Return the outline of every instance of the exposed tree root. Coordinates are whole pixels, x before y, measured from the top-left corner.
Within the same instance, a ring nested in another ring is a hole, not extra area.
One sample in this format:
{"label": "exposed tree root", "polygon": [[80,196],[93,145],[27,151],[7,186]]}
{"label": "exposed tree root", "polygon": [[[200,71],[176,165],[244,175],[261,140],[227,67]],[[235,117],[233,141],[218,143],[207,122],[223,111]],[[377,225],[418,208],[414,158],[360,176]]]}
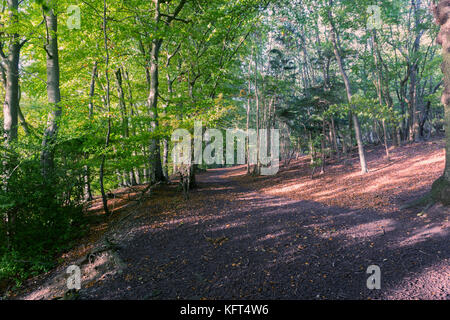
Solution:
{"label": "exposed tree root", "polygon": [[437,202],[431,197],[431,193],[427,193],[426,195],[418,199],[408,203],[400,207],[401,210],[409,209],[411,208],[424,207],[427,208],[423,210],[425,210],[429,209],[432,206]]}
{"label": "exposed tree root", "polygon": [[[104,239],[104,245],[91,251],[83,258],[77,261],[74,265],[78,265],[81,269],[82,265],[94,263],[97,257],[103,253],[108,252],[111,256],[114,263],[118,268],[118,273],[122,273],[126,266],[125,262],[122,260],[117,252],[119,250],[120,246],[112,242],[108,239]],[[79,290],[71,289],[66,291],[62,297],[57,297],[52,300],[78,300],[80,295]]]}
{"label": "exposed tree root", "polygon": [[[91,251],[83,258],[77,261],[75,264],[81,267],[85,264],[89,264],[94,262],[97,256],[102,253],[110,251],[114,257],[114,261],[116,258],[114,254],[119,248],[119,246],[106,239],[104,245]],[[121,264],[119,260],[118,266],[121,267]]]}

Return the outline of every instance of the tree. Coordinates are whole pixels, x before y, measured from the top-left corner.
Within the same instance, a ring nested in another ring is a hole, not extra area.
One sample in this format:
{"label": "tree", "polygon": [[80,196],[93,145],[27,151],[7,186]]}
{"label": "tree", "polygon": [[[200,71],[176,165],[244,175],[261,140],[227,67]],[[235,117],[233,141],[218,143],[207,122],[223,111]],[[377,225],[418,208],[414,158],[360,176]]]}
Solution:
{"label": "tree", "polygon": [[434,183],[432,187],[432,196],[434,200],[441,202],[446,205],[450,205],[450,0],[440,0],[435,9],[436,20],[440,26],[440,30],[437,41],[442,47],[442,55],[443,61],[441,66],[442,68],[444,83],[444,89],[441,102],[445,107],[445,121],[446,143],[446,163],[443,176]]}
{"label": "tree", "polygon": [[58,122],[61,116],[62,111],[60,103],[61,102],[60,83],[59,49],[58,46],[58,22],[53,0],[48,0],[46,9],[43,7],[46,30],[46,43],[44,47],[46,52],[47,74],[47,92],[48,102],[52,110],[48,117],[47,126],[45,130],[42,144],[43,150],[41,154],[41,163],[43,176],[47,179],[50,177],[54,169],[54,146],[56,142],[56,138],[58,131]]}
{"label": "tree", "polygon": [[[331,30],[331,39],[333,44],[335,56],[338,63],[341,74],[345,85],[348,101],[351,105],[352,101],[352,94],[349,79],[344,67],[339,38],[333,19],[331,10],[333,7],[333,1],[329,0],[330,7],[328,12],[328,16],[330,24]],[[352,115],[353,124],[355,129],[355,133],[358,146],[358,149],[361,167],[361,171],[363,174],[369,172],[367,165],[362,137],[361,133],[361,129],[358,117],[354,112],[350,111]]]}
{"label": "tree", "polygon": [[[24,44],[16,31],[14,31],[8,35],[9,41],[8,49],[6,53],[3,50],[4,44],[0,41],[0,68],[4,77],[4,83],[6,91],[3,109],[4,122],[3,124],[5,139],[7,143],[11,143],[17,139],[19,99],[19,61],[21,48]],[[19,10],[18,0],[8,0],[7,2],[11,27],[10,25],[11,30],[16,30],[18,23],[18,8]]]}
{"label": "tree", "polygon": [[[149,115],[153,118],[151,126],[152,132],[156,132],[158,125],[158,114],[157,110],[159,90],[159,56],[163,38],[157,36],[152,40],[150,52],[150,63],[149,67],[150,71],[150,85],[148,98],[147,102],[149,110]],[[171,22],[176,19],[178,15],[186,3],[186,0],[181,0],[173,13],[161,13],[161,0],[153,0],[155,8],[154,18],[155,30],[156,33],[160,32],[163,23],[170,26]],[[150,159],[152,174],[152,180],[156,182],[164,180],[164,176],[161,162],[160,141],[158,137],[152,139],[150,147]]]}

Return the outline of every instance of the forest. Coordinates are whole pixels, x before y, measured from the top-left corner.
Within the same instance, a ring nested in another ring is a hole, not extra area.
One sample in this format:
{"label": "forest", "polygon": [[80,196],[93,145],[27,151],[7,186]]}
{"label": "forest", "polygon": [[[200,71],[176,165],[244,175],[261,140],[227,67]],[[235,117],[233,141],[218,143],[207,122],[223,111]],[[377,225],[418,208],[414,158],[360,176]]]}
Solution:
{"label": "forest", "polygon": [[[4,107],[0,117],[0,297],[39,299],[67,297],[65,283],[59,277],[69,265],[79,265],[84,272],[79,298],[194,299],[278,299],[368,299],[449,299],[450,115],[450,0],[411,0],[0,0],[0,98]],[[368,290],[365,269],[374,264],[388,271],[381,290]],[[195,137],[181,152],[185,162],[177,162],[179,131]],[[243,135],[241,158],[238,143],[222,140],[232,130],[252,134]],[[53,288],[44,294],[29,283],[32,278]],[[332,276],[335,266],[351,284],[347,288]],[[417,287],[402,287],[404,280],[418,279]],[[237,163],[225,161],[224,150],[236,157]],[[266,175],[267,167],[277,165],[277,171]],[[86,273],[95,265],[96,275]],[[92,290],[102,282],[105,289]],[[113,294],[107,287],[121,288]]]}

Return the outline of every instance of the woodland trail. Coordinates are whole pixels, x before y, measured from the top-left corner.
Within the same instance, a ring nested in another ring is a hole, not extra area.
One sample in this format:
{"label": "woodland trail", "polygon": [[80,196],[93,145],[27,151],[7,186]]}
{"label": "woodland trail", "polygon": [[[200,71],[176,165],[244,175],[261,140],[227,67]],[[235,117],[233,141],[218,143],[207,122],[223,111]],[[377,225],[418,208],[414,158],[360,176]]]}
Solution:
{"label": "woodland trail", "polygon": [[[82,1],[50,0],[27,1],[3,0],[0,15],[0,94],[3,106],[0,116],[0,300],[9,299],[237,299],[450,299],[450,0],[317,1],[225,0]],[[205,170],[230,162],[230,157],[263,163],[268,151],[281,162],[281,170],[272,176],[246,175],[245,166]],[[194,172],[199,183],[188,200],[177,180],[187,174],[185,160],[201,161]],[[375,265],[381,269],[381,289],[367,289],[368,267]],[[420,207],[421,200],[426,195],[430,202]]]}
{"label": "woodland trail", "polygon": [[[199,188],[192,193],[189,206],[172,218],[159,218],[151,224],[145,218],[135,219],[132,226],[124,226],[119,240],[120,246],[119,254],[127,266],[122,273],[111,272],[83,287],[79,296],[83,299],[450,299],[450,252],[448,232],[449,223],[438,223],[445,220],[444,212],[437,212],[436,223],[426,223],[410,213],[393,212],[389,213],[329,206],[313,201],[298,201],[259,193],[244,186],[230,176],[242,173],[243,167],[216,169],[199,175]],[[381,290],[370,290],[366,288],[367,267],[374,264],[381,268]],[[36,299],[44,297],[42,288],[23,298]]]}

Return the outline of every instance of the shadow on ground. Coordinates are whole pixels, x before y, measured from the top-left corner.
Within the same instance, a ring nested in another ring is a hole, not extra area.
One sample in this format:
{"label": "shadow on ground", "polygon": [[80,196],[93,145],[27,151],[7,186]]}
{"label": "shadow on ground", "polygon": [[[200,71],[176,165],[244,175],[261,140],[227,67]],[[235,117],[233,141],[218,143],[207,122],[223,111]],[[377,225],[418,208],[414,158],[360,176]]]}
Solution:
{"label": "shadow on ground", "polygon": [[[224,177],[243,168],[213,170],[200,176],[200,189],[193,192],[185,211],[175,217],[161,220],[155,228],[146,215],[141,215],[135,226],[120,239],[121,247],[119,254],[128,266],[122,274],[113,274],[82,290],[81,297],[85,299],[450,299],[449,234],[448,209],[436,208],[422,215],[415,210],[386,212],[330,206],[313,201],[298,201],[276,196],[260,194]],[[381,290],[370,290],[366,288],[367,267],[374,264],[381,268]]]}

